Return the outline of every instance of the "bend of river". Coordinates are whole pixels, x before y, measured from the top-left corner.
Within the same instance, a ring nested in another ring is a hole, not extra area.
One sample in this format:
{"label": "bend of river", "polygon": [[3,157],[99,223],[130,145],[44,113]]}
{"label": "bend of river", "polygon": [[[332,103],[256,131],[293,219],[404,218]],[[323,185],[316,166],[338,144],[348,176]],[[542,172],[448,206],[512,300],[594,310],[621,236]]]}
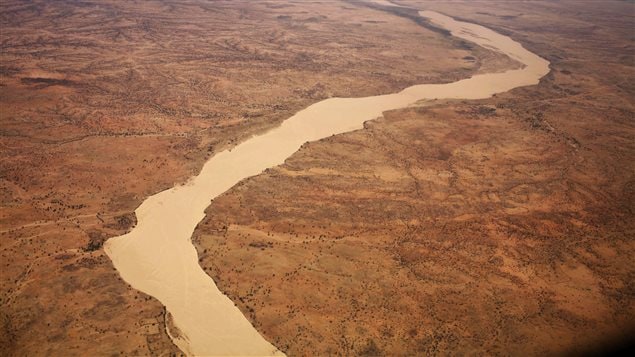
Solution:
{"label": "bend of river", "polygon": [[179,348],[189,355],[206,356],[242,356],[285,355],[261,336],[229,298],[224,295],[199,265],[197,252],[191,242],[191,237],[196,226],[204,217],[204,211],[212,200],[245,178],[259,174],[265,169],[281,164],[306,142],[362,128],[364,122],[381,116],[383,111],[404,107],[421,99],[481,99],[522,86],[533,85],[549,72],[549,62],[524,48],[511,39],[479,25],[462,22],[435,12],[420,11],[421,16],[450,31],[452,35],[505,54],[523,64],[523,68],[500,73],[480,74],[453,83],[415,85],[398,93],[362,98],[330,98],[314,104],[299,112],[269,132],[253,137],[233,148],[219,153],[208,160],[198,176],[191,178],[187,183],[159,193],[146,199],[136,210],[138,224],[130,233],[110,239],[105,243],[105,250],[123,279],[133,287],[158,299],[167,308],[181,334],[171,337]]}

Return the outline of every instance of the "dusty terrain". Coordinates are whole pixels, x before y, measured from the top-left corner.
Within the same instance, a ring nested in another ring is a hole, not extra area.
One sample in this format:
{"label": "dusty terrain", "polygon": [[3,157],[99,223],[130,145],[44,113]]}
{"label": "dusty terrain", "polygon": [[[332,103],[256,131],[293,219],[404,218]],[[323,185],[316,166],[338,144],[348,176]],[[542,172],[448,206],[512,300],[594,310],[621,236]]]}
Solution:
{"label": "dusty terrain", "polygon": [[106,238],[123,233],[135,224],[134,210],[146,196],[188,179],[212,153],[272,126],[311,103],[330,96],[362,96],[392,92],[416,83],[450,82],[480,71],[495,71],[515,67],[515,63],[486,50],[447,38],[443,33],[415,22],[406,15],[347,1],[318,3],[165,1],[147,2],[98,1],[62,2],[9,0],[0,3],[0,145],[2,153],[0,164],[0,265],[0,351],[7,355],[108,355],[117,353],[147,355],[178,353],[165,334],[163,309],[157,301],[133,290],[120,280],[100,246]]}
{"label": "dusty terrain", "polygon": [[195,234],[202,266],[270,341],[290,355],[380,355],[461,354],[540,355],[584,352],[633,334],[635,316],[634,258],[635,254],[635,164],[633,8],[633,2],[615,1],[591,2],[536,2],[464,1],[447,3],[397,0],[401,4],[434,10],[478,23],[505,33],[552,62],[552,71],[538,86],[518,89],[488,100],[422,104],[418,107],[391,111],[362,130],[307,144],[281,166],[245,181],[214,201]]}

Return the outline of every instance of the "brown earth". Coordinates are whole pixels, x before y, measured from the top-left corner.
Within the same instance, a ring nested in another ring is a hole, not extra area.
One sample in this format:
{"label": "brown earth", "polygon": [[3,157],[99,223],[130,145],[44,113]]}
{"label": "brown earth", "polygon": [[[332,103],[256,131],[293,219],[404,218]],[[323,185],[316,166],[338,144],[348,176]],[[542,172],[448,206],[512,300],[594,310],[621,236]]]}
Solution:
{"label": "brown earth", "polygon": [[136,223],[133,211],[145,197],[183,181],[198,171],[208,156],[251,135],[271,127],[305,106],[330,96],[362,96],[393,92],[416,83],[451,82],[479,71],[493,71],[516,66],[512,61],[493,53],[450,38],[421,22],[412,21],[412,13],[367,7],[355,2],[295,2],[115,1],[79,1],[67,2],[7,0],[0,2],[0,201],[0,350],[2,355],[160,355],[179,352],[166,337],[164,311],[157,301],[128,287],[119,277],[100,247],[106,238],[124,233]]}
{"label": "brown earth", "polygon": [[307,144],[282,165],[243,182],[213,202],[194,236],[202,266],[270,341],[290,355],[406,355],[453,354],[538,355],[571,353],[576,355],[626,336],[632,338],[635,325],[635,142],[633,2],[534,1],[530,2],[474,1],[435,2],[395,1],[473,21],[509,35],[552,62],[552,71],[538,86],[517,89],[488,100],[422,103],[417,107],[385,112],[383,118],[367,123],[364,129]]}

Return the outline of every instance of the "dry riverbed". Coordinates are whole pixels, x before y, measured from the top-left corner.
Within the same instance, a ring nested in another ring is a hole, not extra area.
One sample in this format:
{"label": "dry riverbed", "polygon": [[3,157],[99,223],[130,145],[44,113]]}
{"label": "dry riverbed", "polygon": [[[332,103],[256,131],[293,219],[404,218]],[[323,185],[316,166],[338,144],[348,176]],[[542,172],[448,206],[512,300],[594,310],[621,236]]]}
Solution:
{"label": "dry riverbed", "polygon": [[405,106],[418,100],[453,99],[461,98],[470,99],[484,98],[521,86],[537,84],[541,77],[549,72],[548,62],[525,49],[513,40],[478,25],[455,21],[451,18],[431,11],[421,11],[418,15],[459,38],[504,54],[521,64],[523,68],[490,74],[477,74],[470,78],[451,83],[419,85],[407,88],[397,93],[363,98],[331,98],[312,105],[284,121],[279,127],[245,141],[234,148],[217,154],[206,163],[200,174],[186,183],[148,198],[135,212],[138,219],[137,225],[130,233],[106,241],[105,250],[124,279],[134,287],[155,297],[165,305],[179,331],[179,336],[173,340],[188,355],[261,355],[282,354],[278,350],[262,338],[231,300],[220,292],[214,282],[199,266],[196,251],[190,241],[193,230],[204,216],[203,212],[211,200],[246,178],[282,163],[305,143],[361,128],[363,123],[379,116],[385,111]]}

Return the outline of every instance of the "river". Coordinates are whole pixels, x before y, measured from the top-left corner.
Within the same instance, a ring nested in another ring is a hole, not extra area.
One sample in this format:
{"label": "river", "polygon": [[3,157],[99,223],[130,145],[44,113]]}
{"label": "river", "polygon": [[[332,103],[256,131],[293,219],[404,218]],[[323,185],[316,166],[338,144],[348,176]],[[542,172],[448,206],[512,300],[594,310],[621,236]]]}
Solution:
{"label": "river", "polygon": [[438,26],[451,31],[452,35],[505,54],[523,64],[523,68],[500,73],[480,74],[453,83],[415,85],[397,93],[361,98],[331,98],[316,103],[297,113],[269,132],[250,138],[232,149],[218,153],[207,161],[199,174],[187,182],[147,198],[135,211],[138,223],[130,233],[109,239],[105,245],[105,250],[123,279],[136,289],[157,298],[169,311],[179,332],[171,331],[173,340],[186,354],[202,356],[219,355],[245,356],[282,355],[284,354],[263,338],[230,299],[225,296],[199,265],[197,252],[191,242],[191,237],[196,226],[204,217],[204,211],[212,200],[245,178],[259,174],[265,169],[281,164],[306,142],[362,128],[364,122],[381,116],[384,111],[403,107],[423,99],[481,99],[522,86],[534,85],[549,72],[549,63],[511,39],[479,25],[457,21],[436,12],[422,11],[418,13]]}

